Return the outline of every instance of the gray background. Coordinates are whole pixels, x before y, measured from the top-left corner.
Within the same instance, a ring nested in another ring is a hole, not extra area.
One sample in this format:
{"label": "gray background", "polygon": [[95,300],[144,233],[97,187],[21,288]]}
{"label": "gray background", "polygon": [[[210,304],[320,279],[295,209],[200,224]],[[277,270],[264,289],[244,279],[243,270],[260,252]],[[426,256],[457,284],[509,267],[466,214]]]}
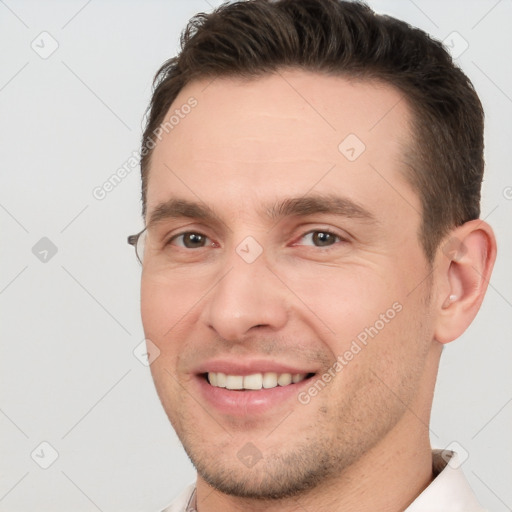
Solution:
{"label": "gray background", "polygon": [[[136,166],[102,201],[92,195],[138,149],[143,113],[150,96],[152,76],[160,64],[176,52],[180,32],[194,12],[211,10],[219,1],[28,1],[0,0],[0,168],[1,263],[0,268],[1,347],[0,374],[0,511],[52,510],[155,511],[167,504],[195,475],[159,404],[148,369],[133,353],[144,338],[139,315],[139,269],[125,236],[140,230],[139,174]],[[432,444],[439,448],[455,443],[465,459],[463,468],[482,503],[493,512],[512,510],[512,377],[510,373],[512,300],[510,221],[512,217],[512,76],[510,68],[512,44],[512,4],[511,0],[445,1],[380,0],[370,2],[375,9],[406,20],[449,42],[482,98],[487,115],[486,150],[487,172],[483,190],[482,216],[495,228],[499,245],[499,257],[481,313],[462,338],[448,346],[443,355],[432,419]]]}

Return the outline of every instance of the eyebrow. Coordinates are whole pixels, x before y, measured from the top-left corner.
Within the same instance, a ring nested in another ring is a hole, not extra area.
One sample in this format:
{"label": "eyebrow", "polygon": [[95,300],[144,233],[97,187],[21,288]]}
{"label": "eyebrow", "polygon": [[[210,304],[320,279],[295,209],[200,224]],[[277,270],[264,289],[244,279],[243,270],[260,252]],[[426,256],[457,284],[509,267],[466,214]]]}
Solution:
{"label": "eyebrow", "polygon": [[[283,218],[293,216],[304,217],[316,214],[328,214],[358,219],[367,222],[377,223],[376,217],[370,212],[359,204],[347,198],[330,194],[315,194],[298,197],[286,198],[263,208],[263,214],[272,221],[277,221]],[[172,198],[156,207],[150,215],[148,225],[152,225],[167,219],[176,218],[191,218],[209,222],[224,223],[211,207],[205,204],[181,199]]]}
{"label": "eyebrow", "polygon": [[167,219],[176,218],[193,218],[208,221],[212,221],[221,222],[219,218],[212,209],[205,204],[190,201],[181,199],[171,199],[163,203],[160,203],[153,211],[150,215],[148,225],[152,225]]}
{"label": "eyebrow", "polygon": [[267,215],[274,221],[290,216],[298,216],[302,217],[315,214],[329,214],[358,219],[369,222],[377,222],[376,217],[369,211],[359,204],[345,197],[329,194],[315,194],[313,195],[306,195],[301,197],[285,199],[269,207],[266,211]]}

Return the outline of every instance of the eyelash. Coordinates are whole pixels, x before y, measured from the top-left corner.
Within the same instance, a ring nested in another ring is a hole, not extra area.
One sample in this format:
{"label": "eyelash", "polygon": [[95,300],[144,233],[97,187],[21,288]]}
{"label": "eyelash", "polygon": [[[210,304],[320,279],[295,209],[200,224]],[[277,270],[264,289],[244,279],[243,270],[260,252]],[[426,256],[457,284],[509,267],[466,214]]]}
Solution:
{"label": "eyelash", "polygon": [[[314,235],[316,233],[321,233],[325,235],[329,235],[337,239],[332,245],[324,246],[319,246],[311,245],[312,247],[321,248],[327,250],[331,248],[337,244],[348,241],[344,237],[330,230],[326,229],[314,229],[316,230],[311,230],[305,233],[300,236],[299,240],[303,240],[306,236],[310,235]],[[297,245],[295,242],[293,245]]]}
{"label": "eyelash", "polygon": [[[211,240],[209,237],[200,232],[196,231],[185,231],[172,236],[164,245],[166,246],[171,245],[173,244],[171,243],[181,237],[183,237],[186,235],[198,235],[207,239],[207,240]],[[212,243],[209,244],[199,248],[204,248],[212,245]],[[188,248],[180,246],[182,248],[191,250],[192,249]]]}
{"label": "eyelash", "polygon": [[[315,234],[316,233],[321,233],[333,236],[336,240],[332,245],[322,246],[317,246],[311,245],[310,247],[322,248],[323,250],[327,250],[331,249],[335,245],[340,243],[349,242],[346,238],[328,229],[316,229],[305,232],[296,240],[303,240],[306,236]],[[210,243],[204,246],[197,248],[200,249],[219,245],[214,242],[212,242],[210,238],[202,233],[198,231],[186,231],[174,235],[164,244],[165,246],[174,245],[171,243],[182,237],[186,235],[198,235],[206,238]],[[179,247],[183,249],[193,250],[192,248],[188,248],[181,245]],[[291,246],[295,246],[299,245],[296,241]]]}

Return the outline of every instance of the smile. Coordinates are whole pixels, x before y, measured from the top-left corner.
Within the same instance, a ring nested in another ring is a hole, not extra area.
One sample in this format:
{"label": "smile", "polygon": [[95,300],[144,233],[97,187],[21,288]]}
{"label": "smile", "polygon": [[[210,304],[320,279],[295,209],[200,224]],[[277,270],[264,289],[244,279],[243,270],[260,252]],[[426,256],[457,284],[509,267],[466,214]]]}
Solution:
{"label": "smile", "polygon": [[225,388],[229,390],[252,390],[271,389],[279,386],[283,387],[298,383],[311,376],[313,374],[303,374],[281,373],[271,372],[259,373],[255,373],[248,375],[232,375],[219,372],[208,372],[206,376],[208,381],[211,386],[221,388]]}
{"label": "smile", "polygon": [[250,358],[219,358],[202,362],[193,369],[194,378],[191,382],[196,386],[205,404],[205,410],[213,410],[227,417],[236,418],[260,417],[264,422],[266,415],[281,414],[283,406],[300,406],[297,397],[302,390],[309,385],[310,381],[319,371],[316,366],[308,368],[299,362],[288,364],[274,360]]}

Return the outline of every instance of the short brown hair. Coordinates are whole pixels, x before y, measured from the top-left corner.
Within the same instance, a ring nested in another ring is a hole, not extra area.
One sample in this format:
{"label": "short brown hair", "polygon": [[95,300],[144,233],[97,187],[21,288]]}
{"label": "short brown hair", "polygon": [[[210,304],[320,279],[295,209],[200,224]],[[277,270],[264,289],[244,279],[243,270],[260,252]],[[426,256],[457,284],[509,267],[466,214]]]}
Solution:
{"label": "short brown hair", "polygon": [[419,237],[428,260],[432,261],[440,242],[451,228],[480,216],[480,191],[484,168],[483,149],[483,109],[469,78],[455,65],[440,42],[433,40],[424,32],[392,17],[378,15],[363,3],[338,0],[248,0],[225,4],[210,14],[199,14],[191,19],[181,37],[181,52],[162,66],[155,76],[153,97],[148,108],[147,124],[143,135],[141,159],[143,213],[145,213],[146,192],[154,135],[180,91],[193,80],[211,77],[234,76],[254,78],[286,68],[298,68],[321,73],[382,81],[398,89],[404,96],[413,113],[413,131],[414,143],[405,156],[409,169],[405,176],[421,198],[423,220]]}

